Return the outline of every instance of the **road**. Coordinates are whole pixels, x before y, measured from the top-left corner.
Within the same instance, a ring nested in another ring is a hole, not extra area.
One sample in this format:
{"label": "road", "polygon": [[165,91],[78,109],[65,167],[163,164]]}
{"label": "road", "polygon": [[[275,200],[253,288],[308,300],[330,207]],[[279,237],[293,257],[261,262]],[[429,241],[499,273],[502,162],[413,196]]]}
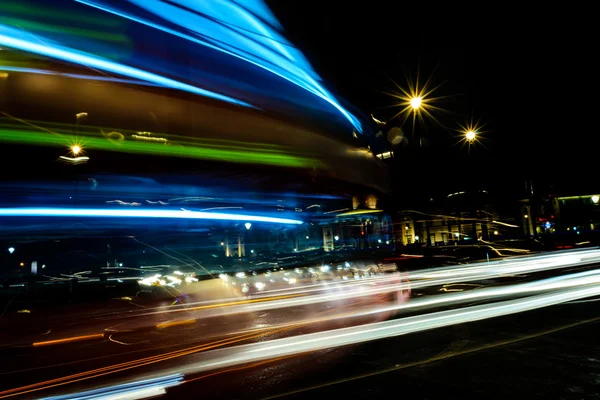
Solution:
{"label": "road", "polygon": [[[3,347],[2,378],[1,396],[33,397],[62,395],[73,399],[72,394],[100,387],[105,398],[109,390],[133,394],[132,390],[152,390],[169,398],[194,397],[214,398],[329,397],[343,395],[353,398],[407,394],[417,398],[464,397],[521,397],[572,398],[593,397],[599,373],[600,348],[594,343],[599,314],[594,299],[600,295],[597,250],[478,265],[410,272],[411,297],[406,297],[407,280],[396,274],[377,274],[353,280],[307,282],[291,288],[276,285],[252,296],[225,302],[220,299],[207,309],[206,302],[188,304],[185,313],[139,311],[134,320],[146,322],[126,325],[126,329],[103,332],[102,337],[39,345]],[[94,318],[102,324],[120,325],[131,318],[120,312],[98,319],[99,313],[82,320],[87,327]],[[133,389],[118,385],[134,382]]]}

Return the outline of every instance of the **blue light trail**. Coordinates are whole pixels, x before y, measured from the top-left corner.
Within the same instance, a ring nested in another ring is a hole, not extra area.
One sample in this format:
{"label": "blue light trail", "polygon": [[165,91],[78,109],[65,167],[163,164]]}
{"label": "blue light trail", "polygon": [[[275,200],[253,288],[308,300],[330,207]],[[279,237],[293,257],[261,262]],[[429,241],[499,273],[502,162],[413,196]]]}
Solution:
{"label": "blue light trail", "polygon": [[304,223],[300,220],[252,215],[225,213],[218,213],[191,211],[169,210],[135,209],[107,209],[85,208],[0,208],[0,217],[106,217],[129,218],[159,218],[182,219],[216,220],[239,221],[246,221],[285,224],[299,225]]}
{"label": "blue light trail", "polygon": [[36,54],[85,66],[89,66],[106,71],[146,81],[170,88],[181,90],[222,101],[248,107],[252,107],[251,105],[236,99],[206,90],[168,78],[136,68],[98,57],[87,53],[49,42],[45,44],[30,41],[32,38],[29,33],[0,24],[0,45],[29,52]]}

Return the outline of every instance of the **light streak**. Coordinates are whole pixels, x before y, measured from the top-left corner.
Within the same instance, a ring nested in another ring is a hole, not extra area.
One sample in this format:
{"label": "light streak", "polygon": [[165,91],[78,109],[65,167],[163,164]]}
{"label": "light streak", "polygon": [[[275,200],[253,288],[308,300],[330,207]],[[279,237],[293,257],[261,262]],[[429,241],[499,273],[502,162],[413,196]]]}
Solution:
{"label": "light streak", "polygon": [[[132,0],[134,4],[147,11],[160,17],[194,35],[184,33],[130,13],[124,12],[96,1],[76,0],[81,3],[119,16],[240,59],[265,70],[296,85],[330,104],[359,132],[363,131],[360,121],[340,104],[319,82],[319,78],[301,52],[289,44],[283,36],[262,21],[270,20],[272,24],[277,24],[276,19],[268,12],[268,8],[261,2],[252,2],[241,6],[232,1],[224,1],[208,6],[201,2],[185,4],[191,9],[196,9],[198,13],[187,12],[176,6],[151,0],[138,1]],[[260,7],[260,14],[256,15],[247,9],[254,7]]]}
{"label": "light streak", "polygon": [[101,399],[106,400],[127,399],[129,400],[150,397],[166,393],[165,389],[182,383],[184,375],[178,374],[168,376],[143,380],[108,387],[89,391],[81,392],[71,395],[62,395],[43,398],[46,400],[58,400],[81,399]]}
{"label": "light streak", "polygon": [[159,75],[136,68],[105,59],[67,47],[54,44],[50,45],[51,41],[46,40],[45,45],[38,42],[33,42],[28,40],[32,36],[26,32],[0,24],[0,44],[4,46],[21,50],[44,56],[78,64],[89,66],[102,70],[157,84],[163,86],[192,93],[222,101],[246,107],[254,107],[249,104],[232,98],[187,84]]}
{"label": "light streak", "polygon": [[249,221],[271,223],[299,225],[304,221],[290,219],[251,215],[220,213],[214,213],[195,211],[163,210],[139,209],[97,209],[75,208],[0,208],[0,216],[7,217],[85,217],[83,218],[98,217],[135,218],[159,218],[182,219],[220,220],[239,221]]}
{"label": "light streak", "polygon": [[[155,156],[181,157],[208,160],[220,162],[227,162],[272,165],[288,167],[314,167],[321,168],[325,165],[319,160],[296,154],[291,151],[269,149],[267,145],[262,145],[258,148],[256,143],[244,143],[244,146],[233,146],[231,142],[217,145],[208,143],[198,144],[189,143],[184,146],[171,146],[161,143],[138,141],[120,140],[118,145],[103,137],[86,136],[85,141],[87,150],[103,150],[124,153],[147,154]],[[28,131],[8,129],[0,129],[0,141],[38,146],[47,146],[64,147],[67,141],[63,136],[57,134],[51,135],[36,131]]]}
{"label": "light streak", "polygon": [[31,345],[34,347],[40,347],[53,345],[60,344],[70,343],[88,340],[99,339],[103,339],[105,334],[101,333],[99,334],[93,334],[80,336],[72,337],[61,339],[47,341],[39,342],[35,342]]}
{"label": "light streak", "polygon": [[178,371],[185,374],[196,373],[279,357],[287,356],[388,338],[413,333],[512,314],[534,310],[588,297],[600,295],[600,286],[570,289],[527,297],[523,299],[509,300],[491,304],[467,307],[404,318],[399,320],[388,321],[290,337],[263,342],[236,346],[207,352],[200,355],[194,364],[186,367],[178,366]]}
{"label": "light streak", "polygon": [[108,82],[130,84],[150,86],[159,86],[148,82],[136,80],[123,79],[105,76],[98,76],[82,74],[66,73],[55,71],[24,67],[8,66],[0,65],[0,71],[7,71],[25,73],[31,73],[45,75],[51,75],[79,79],[98,81],[104,81]]}

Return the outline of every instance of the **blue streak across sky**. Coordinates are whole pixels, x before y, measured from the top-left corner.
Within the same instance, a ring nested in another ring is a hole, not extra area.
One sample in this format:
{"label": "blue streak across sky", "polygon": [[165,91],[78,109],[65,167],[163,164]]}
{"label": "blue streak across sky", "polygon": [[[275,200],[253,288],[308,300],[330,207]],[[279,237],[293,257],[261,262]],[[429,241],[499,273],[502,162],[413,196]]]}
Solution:
{"label": "blue streak across sky", "polygon": [[95,68],[106,71],[157,84],[166,87],[185,91],[222,101],[248,107],[252,107],[251,105],[236,99],[193,86],[182,82],[136,68],[122,64],[64,46],[48,42],[44,44],[37,42],[33,42],[30,34],[24,31],[6,26],[0,24],[0,45],[17,49],[48,57]]}
{"label": "blue streak across sky", "polygon": [[[182,40],[196,44],[199,48],[194,65],[199,71],[206,68],[205,62],[220,53],[230,63],[232,58],[238,65],[245,65],[246,71],[259,69],[268,72],[276,81],[280,78],[317,97],[328,105],[303,98],[300,91],[295,92],[289,97],[293,101],[339,114],[352,125],[356,132],[363,132],[361,122],[345,108],[324,86],[321,79],[301,52],[284,38],[280,24],[263,0],[249,0],[242,2],[232,0],[206,1],[173,0],[168,2],[160,0],[130,0],[126,2],[107,0],[74,0],[87,7],[88,12],[100,11],[132,21],[145,29],[145,33],[156,32],[169,35],[173,42],[167,47],[178,47],[175,43]],[[126,64],[95,55],[100,48],[89,41],[81,41],[75,34],[63,32],[55,36],[44,31],[34,32],[22,30],[19,26],[0,25],[0,45],[86,66],[223,101],[245,106],[254,101],[242,101],[249,93],[231,92],[205,75],[199,82],[198,75],[181,68],[182,59],[173,59],[170,63],[155,58],[155,55],[142,50]],[[257,82],[236,71],[234,77],[227,77],[223,68],[216,73],[245,85],[247,91],[258,90],[262,93],[266,87],[276,88],[268,95],[281,97],[286,91],[286,83],[282,82],[273,85],[273,79],[266,82]],[[145,41],[138,49],[153,46],[152,40],[163,40],[158,37],[149,38],[140,33],[138,41]],[[123,53],[116,43],[103,43],[104,52],[113,50],[117,53]],[[175,58],[183,53],[174,50]],[[191,51],[187,57],[194,57]]]}
{"label": "blue streak across sky", "polygon": [[304,222],[300,220],[264,216],[237,214],[176,210],[129,209],[109,209],[87,208],[0,208],[0,217],[106,217],[129,218],[151,218],[184,219],[219,220],[233,221],[258,222],[299,225]]}

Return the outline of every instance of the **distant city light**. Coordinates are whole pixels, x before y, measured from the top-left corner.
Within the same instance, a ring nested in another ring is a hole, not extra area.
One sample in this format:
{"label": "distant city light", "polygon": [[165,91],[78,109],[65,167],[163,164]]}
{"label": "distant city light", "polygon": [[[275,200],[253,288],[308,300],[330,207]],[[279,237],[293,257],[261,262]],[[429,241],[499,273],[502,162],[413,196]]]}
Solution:
{"label": "distant city light", "polygon": [[308,240],[310,238],[307,234],[306,239]]}
{"label": "distant city light", "polygon": [[15,249],[14,247],[9,247],[8,250],[9,253],[12,254],[14,253]]}
{"label": "distant city light", "polygon": [[497,235],[500,233],[497,231],[492,232],[495,234],[493,235]]}
{"label": "distant city light", "polygon": [[244,225],[247,230],[249,230],[251,228],[252,224],[248,222],[247,221]]}
{"label": "distant city light", "polygon": [[250,252],[253,254],[254,252],[253,248]]}
{"label": "distant city light", "polygon": [[339,240],[339,236],[337,234],[335,237],[334,235],[334,240],[337,241]]}
{"label": "distant city light", "polygon": [[221,242],[220,245],[223,246],[224,246],[224,242]]}

